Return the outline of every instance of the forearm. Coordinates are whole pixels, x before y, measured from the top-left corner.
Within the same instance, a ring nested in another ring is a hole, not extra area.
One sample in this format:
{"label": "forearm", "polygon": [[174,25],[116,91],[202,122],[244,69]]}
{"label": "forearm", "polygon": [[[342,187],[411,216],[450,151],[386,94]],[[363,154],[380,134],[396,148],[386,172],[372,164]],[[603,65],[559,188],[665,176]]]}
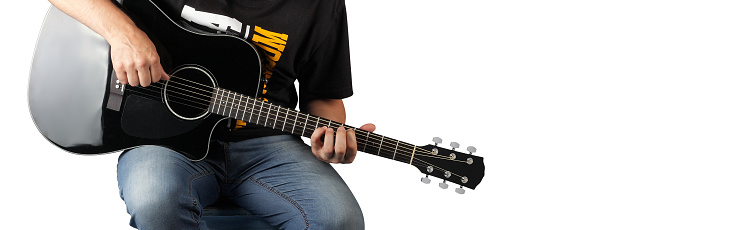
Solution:
{"label": "forearm", "polygon": [[131,19],[109,0],[49,0],[54,6],[82,23],[94,31],[102,36],[110,43],[123,41],[126,37],[136,33],[142,33]]}
{"label": "forearm", "polygon": [[328,119],[344,124],[346,120],[346,114],[344,106],[343,101],[339,99],[315,99],[306,103],[306,107],[304,111],[313,115]]}

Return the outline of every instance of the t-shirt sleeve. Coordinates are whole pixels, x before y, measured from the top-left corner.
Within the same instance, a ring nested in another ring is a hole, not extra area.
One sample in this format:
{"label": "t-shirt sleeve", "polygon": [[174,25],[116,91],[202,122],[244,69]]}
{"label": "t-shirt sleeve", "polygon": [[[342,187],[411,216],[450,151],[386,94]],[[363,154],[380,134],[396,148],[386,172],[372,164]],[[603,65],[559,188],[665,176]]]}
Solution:
{"label": "t-shirt sleeve", "polygon": [[301,70],[299,76],[300,97],[303,99],[342,99],[353,95],[351,72],[349,44],[346,11],[343,6],[330,29],[329,32],[322,34],[324,35],[322,43],[315,49],[311,56]]}

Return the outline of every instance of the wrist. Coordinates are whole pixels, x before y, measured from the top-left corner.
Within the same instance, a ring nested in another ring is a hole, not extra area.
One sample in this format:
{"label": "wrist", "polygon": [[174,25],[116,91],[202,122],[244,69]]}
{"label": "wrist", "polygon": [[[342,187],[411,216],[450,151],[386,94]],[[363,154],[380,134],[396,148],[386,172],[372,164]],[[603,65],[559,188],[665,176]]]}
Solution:
{"label": "wrist", "polygon": [[119,22],[112,23],[108,23],[108,26],[100,34],[104,37],[106,41],[112,45],[115,44],[119,44],[133,40],[146,34],[137,27],[130,20],[126,21],[119,20]]}

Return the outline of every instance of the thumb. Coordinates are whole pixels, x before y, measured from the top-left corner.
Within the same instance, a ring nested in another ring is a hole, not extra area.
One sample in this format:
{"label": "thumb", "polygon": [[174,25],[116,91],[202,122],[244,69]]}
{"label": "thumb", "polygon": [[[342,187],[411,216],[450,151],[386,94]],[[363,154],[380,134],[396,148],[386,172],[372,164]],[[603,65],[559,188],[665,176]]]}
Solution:
{"label": "thumb", "polygon": [[376,130],[376,126],[375,125],[371,123],[367,123],[367,124],[361,126],[360,129],[370,132],[374,132]]}
{"label": "thumb", "polygon": [[169,80],[170,77],[163,69],[161,75],[161,80]]}

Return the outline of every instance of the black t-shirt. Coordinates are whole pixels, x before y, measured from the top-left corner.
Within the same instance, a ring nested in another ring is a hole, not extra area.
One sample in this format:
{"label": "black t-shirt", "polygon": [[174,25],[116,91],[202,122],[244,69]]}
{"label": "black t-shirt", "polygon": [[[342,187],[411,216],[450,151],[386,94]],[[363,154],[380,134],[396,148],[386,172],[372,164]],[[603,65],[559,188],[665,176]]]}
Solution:
{"label": "black t-shirt", "polygon": [[[295,108],[298,101],[298,97],[294,84],[295,79],[299,81],[300,95],[302,101],[319,98],[338,99],[346,98],[353,94],[351,81],[350,60],[346,12],[344,0],[175,0],[154,0],[172,19],[183,21],[194,27],[210,32],[225,33],[244,38],[256,47],[262,61],[262,83],[257,95],[275,104],[283,105],[290,108]],[[240,122],[236,127],[247,126],[228,133],[222,132],[219,138],[232,141],[255,137],[279,134],[277,130],[255,128],[253,124],[244,124]],[[258,86],[249,85],[253,88]]]}

